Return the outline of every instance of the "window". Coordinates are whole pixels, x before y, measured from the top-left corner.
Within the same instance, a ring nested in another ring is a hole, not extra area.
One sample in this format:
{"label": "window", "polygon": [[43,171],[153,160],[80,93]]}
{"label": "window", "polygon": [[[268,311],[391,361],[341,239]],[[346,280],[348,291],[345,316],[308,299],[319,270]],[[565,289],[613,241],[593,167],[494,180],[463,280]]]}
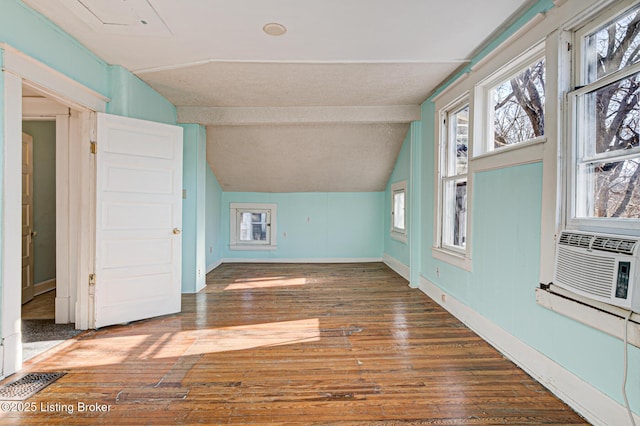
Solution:
{"label": "window", "polygon": [[441,247],[463,252],[466,245],[467,225],[467,176],[469,132],[469,104],[456,107],[445,113],[444,129],[440,157],[440,188],[442,204],[441,221]]}
{"label": "window", "polygon": [[493,112],[493,145],[494,149],[535,139],[544,135],[544,107],[545,95],[544,91],[545,79],[545,59],[540,59],[507,81],[503,82],[491,90],[491,96]]}
{"label": "window", "polygon": [[276,204],[251,204],[231,203],[230,208],[230,245],[232,250],[272,250],[276,249]]}
{"label": "window", "polygon": [[478,139],[477,155],[528,142],[540,140],[544,137],[546,65],[544,55],[544,44],[535,47],[516,60],[514,64],[508,65],[501,68],[481,86],[482,96],[486,99],[482,113],[485,115],[484,129],[480,129],[484,137]]}
{"label": "window", "polygon": [[391,203],[391,236],[395,239],[406,242],[407,238],[407,231],[406,227],[407,223],[406,218],[406,209],[405,211],[407,196],[407,181],[402,181],[391,185],[391,192],[392,196]]}
{"label": "window", "polygon": [[576,33],[576,89],[570,94],[573,143],[572,162],[570,220],[586,227],[592,226],[633,229],[640,229],[640,27],[640,5],[607,19],[588,25]]}

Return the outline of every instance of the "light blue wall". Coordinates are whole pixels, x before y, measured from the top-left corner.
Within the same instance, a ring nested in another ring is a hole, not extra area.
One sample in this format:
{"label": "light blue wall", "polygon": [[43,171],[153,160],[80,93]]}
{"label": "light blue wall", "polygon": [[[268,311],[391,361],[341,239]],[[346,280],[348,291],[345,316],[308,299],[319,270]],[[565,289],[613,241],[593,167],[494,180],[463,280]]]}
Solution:
{"label": "light blue wall", "polygon": [[56,124],[52,121],[32,121],[23,123],[22,130],[33,137],[33,212],[34,216],[33,229],[37,234],[34,239],[34,280],[35,284],[56,278],[56,175],[55,171],[56,133]]}
{"label": "light blue wall", "polygon": [[206,132],[204,127],[196,124],[183,124],[184,134],[183,141],[183,205],[182,254],[183,258],[182,271],[182,293],[189,293],[197,292],[205,286],[206,263],[205,242],[205,213],[206,157]]}
{"label": "light blue wall", "polygon": [[[5,82],[4,80],[5,74],[1,70],[4,63],[4,51],[0,47],[0,183],[3,179],[4,169],[3,167],[4,163],[4,130],[5,126],[4,119],[4,86]],[[4,194],[3,185],[0,185],[0,224],[4,224],[3,207]],[[4,241],[3,226],[0,226],[0,241]],[[3,245],[0,245],[0,259],[4,258]],[[3,274],[3,262],[0,261],[0,278]],[[3,284],[2,279],[0,279],[0,289]],[[2,303],[1,299],[0,303]]]}
{"label": "light blue wall", "polygon": [[[91,52],[45,17],[31,9],[19,0],[0,0],[0,41],[9,45],[93,90],[111,99],[111,103],[107,105],[107,111],[113,114],[172,124],[176,124],[176,111],[174,106],[152,89],[128,71],[118,66],[110,66]],[[2,90],[4,77],[4,72],[0,70],[0,165],[4,145],[3,134],[4,125],[3,120]]]}
{"label": "light blue wall", "polygon": [[430,97],[432,98],[441,92],[462,75],[470,72],[471,68],[477,64],[481,60],[490,53],[539,13],[544,13],[554,7],[554,0],[538,0],[538,2],[531,7],[515,20],[512,25],[492,40],[475,56],[471,60],[467,65],[459,70],[446,81],[438,87]]}
{"label": "light blue wall", "polygon": [[207,164],[206,171],[206,204],[205,208],[206,226],[206,240],[205,244],[206,252],[206,260],[207,270],[217,266],[223,257],[222,249],[223,245],[222,230],[222,189],[213,173]]}
{"label": "light blue wall", "polygon": [[[510,167],[478,173],[474,176],[471,216],[472,230],[472,273],[437,260],[430,255],[433,239],[435,127],[435,106],[428,100],[422,104],[422,139],[423,145],[422,166],[422,246],[424,255],[420,267],[421,275],[478,313],[509,333],[516,339],[529,345],[604,393],[622,404],[621,388],[623,364],[623,343],[617,339],[540,306],[536,303],[535,290],[539,285],[542,183],[543,163],[536,163]],[[629,371],[627,392],[634,411],[640,412],[640,349],[629,345]],[[541,0],[511,28],[473,59],[472,65],[536,13],[553,7],[551,0]],[[449,84],[444,84],[436,93],[441,91]]]}
{"label": "light blue wall", "polygon": [[175,106],[150,87],[136,76],[121,66],[111,66],[108,68],[109,82],[109,92],[112,99],[107,108],[107,113],[135,118],[169,124],[176,124],[177,120],[177,114]]}
{"label": "light blue wall", "polygon": [[107,112],[118,115],[171,124],[175,124],[177,115],[173,105],[126,69],[116,65],[112,67],[95,55],[45,17],[27,6],[19,0],[1,0],[0,5],[0,42],[4,42],[103,95],[112,100],[107,106]]}
{"label": "light blue wall", "polygon": [[[384,213],[384,225],[382,230],[384,237],[384,253],[390,256],[408,266],[410,261],[409,257],[410,255],[408,242],[399,241],[391,237],[391,185],[398,182],[407,181],[407,191],[409,187],[411,153],[410,144],[411,132],[408,131],[398,156],[393,170],[388,182],[385,192],[385,198],[383,211]],[[405,207],[407,223],[405,224],[409,230],[411,217],[410,219],[409,197],[407,197]]]}
{"label": "light blue wall", "polygon": [[67,34],[45,17],[31,9],[19,0],[1,0],[0,5],[0,40],[57,70],[101,94],[108,95],[108,85],[107,64]]}
{"label": "light blue wall", "polygon": [[[381,231],[384,221],[383,209],[384,192],[350,193],[253,193],[225,192],[222,196],[223,257],[237,259],[381,259],[383,251],[383,237]],[[277,203],[277,251],[234,251],[229,249],[229,213],[230,203]]]}

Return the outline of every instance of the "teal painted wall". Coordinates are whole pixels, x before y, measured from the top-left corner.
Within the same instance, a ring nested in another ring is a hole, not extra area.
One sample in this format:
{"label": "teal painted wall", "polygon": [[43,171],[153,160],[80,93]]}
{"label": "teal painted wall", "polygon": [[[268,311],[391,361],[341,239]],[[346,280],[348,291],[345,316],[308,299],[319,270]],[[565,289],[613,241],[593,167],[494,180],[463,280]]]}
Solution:
{"label": "teal painted wall", "polygon": [[182,293],[188,293],[197,292],[205,286],[206,263],[205,242],[205,206],[206,164],[206,132],[204,127],[196,124],[183,124],[184,133],[183,138],[183,187],[186,197],[183,193],[183,205],[182,254],[183,258],[182,269]]}
{"label": "teal painted wall", "polygon": [[[566,368],[622,403],[620,388],[622,377],[622,342],[612,337],[541,307],[536,303],[533,291],[538,285],[540,234],[540,217],[542,190],[542,163],[526,165],[476,174],[474,199],[473,262],[474,268],[468,302],[475,310],[524,342],[534,347]],[[640,350],[629,345],[629,382],[638,384],[640,376]],[[640,407],[640,386],[629,385],[628,390],[629,400],[635,402],[634,406],[637,411]]]}
{"label": "teal painted wall", "polygon": [[[482,172],[475,175],[472,199],[472,273],[437,260],[429,254],[433,244],[435,124],[435,105],[428,99],[422,105],[422,140],[423,144],[422,169],[423,198],[422,203],[422,246],[424,255],[420,267],[421,275],[519,340],[529,345],[623,405],[620,388],[623,374],[623,343],[617,339],[538,305],[535,299],[535,288],[539,286],[542,181],[543,163],[535,163]],[[640,349],[629,345],[628,397],[634,411],[640,412]],[[510,28],[473,59],[471,66],[538,12],[551,9],[551,0],[541,0]],[[448,82],[435,91],[439,93],[448,86]]]}
{"label": "teal painted wall", "polygon": [[[5,72],[1,70],[4,63],[4,50],[0,47],[0,179],[3,180],[4,168],[3,170],[4,160],[4,83]],[[4,224],[3,205],[4,195],[3,185],[0,185],[0,224]],[[0,241],[4,241],[3,226],[0,226]],[[0,245],[0,259],[2,259],[4,254],[2,245]],[[0,277],[2,276],[3,270],[3,262],[0,261]],[[2,279],[0,279],[0,286],[3,285]],[[0,327],[2,326],[1,321],[1,315],[0,318]]]}
{"label": "teal painted wall", "polygon": [[55,171],[56,133],[56,123],[51,121],[32,121],[23,123],[23,132],[33,136],[33,159],[34,169],[33,180],[34,190],[33,194],[34,230],[38,233],[34,239],[34,283],[38,283],[52,279],[56,277],[56,175]]}
{"label": "teal painted wall", "polygon": [[[222,196],[223,257],[237,259],[349,259],[382,258],[384,241],[381,231],[384,221],[384,192],[350,193],[253,193],[225,192]],[[277,251],[235,251],[229,249],[229,211],[230,203],[277,203]]]}
{"label": "teal painted wall", "polygon": [[27,6],[19,0],[1,0],[0,5],[0,42],[4,42],[107,97],[111,99],[107,107],[107,113],[171,124],[177,123],[177,115],[175,107],[158,93],[127,70],[117,65],[110,66],[45,17]]}
{"label": "teal painted wall", "polygon": [[177,114],[175,106],[163,97],[157,92],[129,71],[120,66],[110,66],[108,69],[109,81],[109,91],[111,99],[107,107],[107,113],[169,124],[177,124]]}
{"label": "teal painted wall", "polygon": [[[111,99],[106,111],[114,114],[172,124],[176,123],[176,111],[174,106],[152,89],[128,71],[118,66],[110,66],[83,46],[76,40],[39,13],[34,11],[19,0],[1,0],[0,5],[0,42],[6,43],[91,89]],[[0,70],[0,157],[3,150],[3,109],[1,93],[4,74]],[[183,223],[183,227],[193,226],[189,223]],[[190,257],[182,260],[192,261]]]}
{"label": "teal painted wall", "polygon": [[440,93],[461,76],[464,74],[469,73],[472,67],[494,50],[507,39],[539,13],[544,13],[554,7],[554,0],[539,0],[524,13],[516,19],[512,25],[492,40],[475,56],[469,62],[466,66],[462,68],[439,86],[430,97],[431,100]]}
{"label": "teal painted wall", "polygon": [[107,64],[42,15],[31,9],[19,0],[1,0],[0,5],[0,40],[59,71],[99,93],[109,96],[108,84]]}
{"label": "teal painted wall", "polygon": [[[411,132],[408,132],[397,158],[394,168],[388,182],[385,192],[384,209],[384,225],[382,230],[384,237],[384,253],[390,256],[408,266],[410,261],[410,255],[408,242],[399,241],[391,237],[391,185],[398,182],[407,181],[407,191],[409,191],[410,165],[411,158],[410,145]],[[406,224],[408,230],[410,225],[410,216],[409,199],[407,196],[405,205],[406,215]]]}
{"label": "teal painted wall", "polygon": [[206,260],[207,270],[217,265],[223,259],[222,246],[223,248],[222,227],[222,189],[213,173],[207,164],[206,171],[206,195],[205,200],[206,240],[205,244],[206,252]]}

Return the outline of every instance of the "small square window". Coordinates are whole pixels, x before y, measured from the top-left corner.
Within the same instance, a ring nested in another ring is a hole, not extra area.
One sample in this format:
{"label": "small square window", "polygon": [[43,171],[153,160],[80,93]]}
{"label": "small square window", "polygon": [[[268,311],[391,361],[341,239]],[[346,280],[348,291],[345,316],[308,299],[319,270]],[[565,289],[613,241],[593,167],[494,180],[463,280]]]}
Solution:
{"label": "small square window", "polygon": [[274,250],[276,247],[275,243],[276,231],[276,204],[255,204],[231,203],[230,208],[230,248],[233,250]]}

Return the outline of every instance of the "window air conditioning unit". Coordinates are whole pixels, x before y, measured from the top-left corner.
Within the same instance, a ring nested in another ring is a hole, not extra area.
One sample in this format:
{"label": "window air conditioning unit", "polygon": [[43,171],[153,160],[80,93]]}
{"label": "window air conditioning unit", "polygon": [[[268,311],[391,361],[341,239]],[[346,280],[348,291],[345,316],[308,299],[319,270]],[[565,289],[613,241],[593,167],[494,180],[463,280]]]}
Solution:
{"label": "window air conditioning unit", "polygon": [[640,239],[611,235],[583,232],[563,231],[557,242],[555,275],[553,284],[585,297],[634,311],[640,313],[640,293],[639,274]]}

